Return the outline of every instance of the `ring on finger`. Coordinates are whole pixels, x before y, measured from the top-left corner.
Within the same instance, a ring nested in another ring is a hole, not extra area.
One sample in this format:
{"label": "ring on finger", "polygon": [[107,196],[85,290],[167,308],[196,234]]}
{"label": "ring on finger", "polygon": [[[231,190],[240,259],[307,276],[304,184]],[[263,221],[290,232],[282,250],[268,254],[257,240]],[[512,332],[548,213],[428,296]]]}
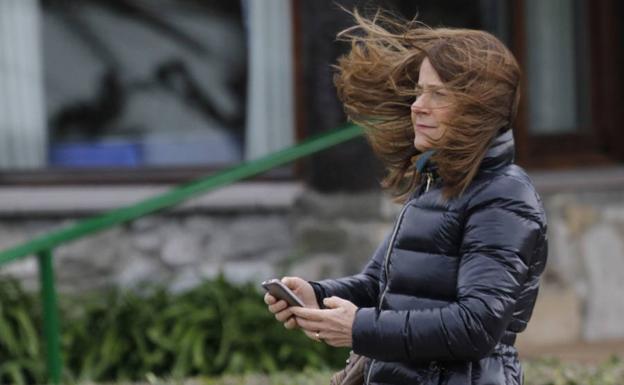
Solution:
{"label": "ring on finger", "polygon": [[320,336],[320,331],[317,331],[315,334],[316,339],[320,342],[323,342],[323,340]]}

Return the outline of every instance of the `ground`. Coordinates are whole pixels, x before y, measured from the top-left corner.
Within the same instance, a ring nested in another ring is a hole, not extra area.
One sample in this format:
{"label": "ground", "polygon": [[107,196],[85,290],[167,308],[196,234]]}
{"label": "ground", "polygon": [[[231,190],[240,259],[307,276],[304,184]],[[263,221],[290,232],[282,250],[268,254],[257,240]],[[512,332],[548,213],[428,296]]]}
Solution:
{"label": "ground", "polygon": [[576,362],[592,364],[602,363],[614,355],[624,359],[624,339],[588,343],[587,342],[537,348],[525,348],[519,352],[522,359],[531,359],[540,358],[545,356],[557,358],[565,362]]}

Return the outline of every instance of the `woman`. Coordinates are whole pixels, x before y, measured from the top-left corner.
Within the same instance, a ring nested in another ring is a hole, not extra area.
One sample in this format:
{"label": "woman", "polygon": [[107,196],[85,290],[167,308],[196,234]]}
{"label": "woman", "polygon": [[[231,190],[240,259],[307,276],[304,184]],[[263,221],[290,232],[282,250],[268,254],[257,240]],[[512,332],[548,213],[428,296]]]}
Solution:
{"label": "woman", "polygon": [[360,275],[311,283],[297,277],[286,277],[282,281],[301,297],[307,307],[291,307],[269,295],[264,296],[270,310],[287,329],[299,327],[311,338],[336,346],[351,346],[354,352],[371,359],[364,374],[365,384],[522,384],[523,375],[514,344],[517,334],[526,329],[537,295],[539,278],[544,269],[547,254],[546,221],[541,202],[525,172],[513,163],[514,147],[511,125],[518,105],[520,72],[516,59],[500,41],[486,32],[461,29],[431,29],[413,22],[401,24],[381,15],[370,21],[355,13],[357,25],[338,35],[351,42],[351,52],[339,60],[335,82],[350,119],[365,127],[372,147],[389,171],[383,183],[404,205],[393,228]]}

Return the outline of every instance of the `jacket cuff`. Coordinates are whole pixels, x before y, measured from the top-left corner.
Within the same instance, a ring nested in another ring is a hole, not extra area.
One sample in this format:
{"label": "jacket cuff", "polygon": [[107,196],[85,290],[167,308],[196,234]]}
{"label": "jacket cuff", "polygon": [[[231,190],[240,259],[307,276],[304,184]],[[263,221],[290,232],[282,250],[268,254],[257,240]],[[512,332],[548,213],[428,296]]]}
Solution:
{"label": "jacket cuff", "polygon": [[377,343],[374,331],[377,317],[377,310],[374,308],[359,308],[356,312],[354,322],[352,326],[352,350],[357,354],[369,357],[373,356],[374,350],[378,350],[380,345]]}
{"label": "jacket cuff", "polygon": [[321,284],[317,282],[313,281],[308,281],[312,287],[314,291],[317,302],[318,305],[320,309],[324,309],[326,308],[323,303],[323,299],[326,298],[326,294],[325,290]]}

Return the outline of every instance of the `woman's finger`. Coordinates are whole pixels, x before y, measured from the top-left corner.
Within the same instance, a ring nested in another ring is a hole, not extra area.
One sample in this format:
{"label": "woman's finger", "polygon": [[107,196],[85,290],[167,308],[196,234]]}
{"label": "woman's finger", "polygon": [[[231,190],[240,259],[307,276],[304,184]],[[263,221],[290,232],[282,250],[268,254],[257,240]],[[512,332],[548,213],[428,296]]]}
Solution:
{"label": "woman's finger", "polygon": [[296,320],[297,324],[303,329],[309,331],[315,332],[320,331],[324,331],[328,330],[328,326],[327,324],[323,322],[313,321],[308,320],[297,317]]}
{"label": "woman's finger", "polygon": [[291,317],[290,319],[285,322],[283,324],[285,328],[290,330],[295,329],[298,327],[295,317]]}
{"label": "woman's finger", "polygon": [[267,292],[264,296],[264,301],[267,305],[271,305],[275,303],[276,302],[276,298],[270,294],[268,293]]}
{"label": "woman's finger", "polygon": [[279,300],[268,307],[270,312],[275,313],[277,313],[287,308],[288,306],[288,304],[283,300]]}
{"label": "woman's finger", "polygon": [[299,318],[303,318],[311,320],[321,321],[327,316],[328,312],[334,311],[332,310],[326,310],[306,308],[301,307],[297,306],[293,306],[292,310],[295,315]]}
{"label": "woman's finger", "polygon": [[317,339],[315,337],[315,332],[313,332],[303,329],[304,332],[307,337],[313,340]]}
{"label": "woman's finger", "polygon": [[302,329],[308,338],[317,341],[325,343],[331,346],[337,347],[344,346],[339,341],[344,340],[343,336],[336,335],[335,333],[330,333],[323,331],[309,331]]}
{"label": "woman's finger", "polygon": [[286,309],[282,311],[275,314],[275,318],[280,322],[285,322],[290,318],[293,316],[291,311],[288,309]]}
{"label": "woman's finger", "polygon": [[324,336],[323,338],[322,332],[318,334],[318,338],[317,336],[317,332],[309,331],[304,330],[304,332],[308,338],[312,339],[312,340],[320,342],[324,342]]}
{"label": "woman's finger", "polygon": [[[339,333],[328,331],[319,331],[319,336],[322,341],[328,345],[335,347],[339,347],[348,346],[344,342],[347,338],[343,335]],[[316,332],[308,331],[309,337],[316,340]]]}

